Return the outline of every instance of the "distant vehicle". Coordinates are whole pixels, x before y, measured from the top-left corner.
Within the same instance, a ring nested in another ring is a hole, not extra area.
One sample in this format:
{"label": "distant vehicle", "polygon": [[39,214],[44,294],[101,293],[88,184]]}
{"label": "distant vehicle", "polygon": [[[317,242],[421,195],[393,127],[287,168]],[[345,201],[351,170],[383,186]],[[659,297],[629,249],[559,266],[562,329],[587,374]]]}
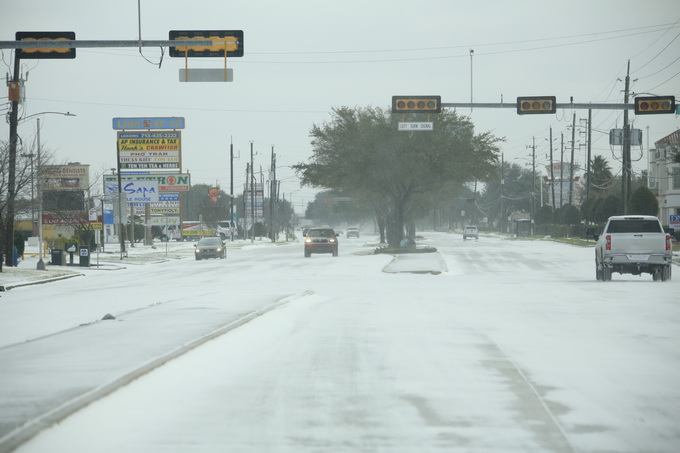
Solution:
{"label": "distant vehicle", "polygon": [[334,257],[338,257],[338,246],[337,233],[331,228],[310,228],[305,236],[304,251],[304,257],[310,257],[312,253],[331,253]]}
{"label": "distant vehicle", "polygon": [[473,238],[477,240],[478,238],[478,230],[477,226],[469,225],[465,227],[463,233],[463,239],[465,240],[468,238]]}
{"label": "distant vehicle", "polygon": [[217,222],[216,233],[223,239],[231,239],[233,234],[234,238],[238,236],[237,232],[237,228],[235,222],[228,220],[221,220]]}
{"label": "distant vehicle", "polygon": [[302,236],[304,237],[306,236],[308,231],[313,227],[308,225],[302,227]]}
{"label": "distant vehicle", "polygon": [[222,259],[226,258],[226,248],[223,240],[219,237],[203,237],[195,244],[195,259],[200,260],[206,258],[218,258]]}
{"label": "distant vehicle", "polygon": [[188,221],[182,221],[182,227],[181,232],[182,240],[186,241],[190,241],[197,240],[203,237],[212,237],[216,235],[214,229],[208,227],[200,221],[186,220]]}
{"label": "distant vehicle", "polygon": [[346,236],[347,238],[354,237],[358,238],[360,237],[360,233],[358,227],[348,227],[347,229]]}
{"label": "distant vehicle", "polygon": [[163,242],[172,241],[170,240],[181,241],[182,237],[181,229],[179,225],[167,225],[162,228],[162,232],[160,238],[161,241]]}
{"label": "distant vehicle", "polygon": [[595,237],[597,241],[595,251],[596,273],[596,279],[602,281],[610,281],[613,273],[640,275],[644,273],[650,273],[655,281],[659,280],[664,281],[671,279],[672,251],[671,236],[665,232],[658,218],[653,216],[631,216],[613,216],[609,218],[601,235]]}

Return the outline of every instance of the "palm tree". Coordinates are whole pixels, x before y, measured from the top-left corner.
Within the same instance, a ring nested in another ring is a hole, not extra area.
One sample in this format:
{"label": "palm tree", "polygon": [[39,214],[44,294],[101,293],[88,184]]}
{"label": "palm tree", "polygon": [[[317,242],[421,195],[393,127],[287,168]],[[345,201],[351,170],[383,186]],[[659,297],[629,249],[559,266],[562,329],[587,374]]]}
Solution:
{"label": "palm tree", "polygon": [[586,173],[586,178],[590,179],[590,184],[594,191],[600,195],[603,195],[613,185],[614,177],[607,161],[603,156],[596,156],[592,159],[590,173]]}

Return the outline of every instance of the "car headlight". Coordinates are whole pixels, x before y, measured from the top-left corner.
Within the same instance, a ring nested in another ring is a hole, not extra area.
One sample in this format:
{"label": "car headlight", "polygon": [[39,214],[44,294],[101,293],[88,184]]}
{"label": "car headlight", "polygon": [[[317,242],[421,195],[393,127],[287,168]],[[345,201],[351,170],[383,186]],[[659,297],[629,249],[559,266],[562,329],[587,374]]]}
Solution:
{"label": "car headlight", "polygon": [[215,251],[220,252],[224,249],[220,247],[221,248],[217,248],[217,250]]}
{"label": "car headlight", "polygon": [[306,237],[305,239],[305,243],[311,243],[312,241],[313,240],[309,237]]}
{"label": "car headlight", "polygon": [[201,253],[201,250],[197,248],[196,250],[195,248],[195,253]]}
{"label": "car headlight", "polygon": [[334,238],[329,238],[329,243],[335,243],[336,241],[336,239]]}

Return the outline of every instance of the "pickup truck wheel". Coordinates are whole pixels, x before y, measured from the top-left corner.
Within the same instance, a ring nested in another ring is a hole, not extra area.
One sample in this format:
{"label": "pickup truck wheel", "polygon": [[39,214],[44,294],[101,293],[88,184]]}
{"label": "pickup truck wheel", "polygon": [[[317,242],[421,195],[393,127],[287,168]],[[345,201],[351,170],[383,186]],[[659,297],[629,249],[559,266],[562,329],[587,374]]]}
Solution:
{"label": "pickup truck wheel", "polygon": [[667,281],[671,279],[671,266],[669,265],[667,266],[665,266],[661,272],[661,281]]}
{"label": "pickup truck wheel", "polygon": [[596,263],[596,280],[601,282],[602,278],[601,272],[599,268]]}
{"label": "pickup truck wheel", "polygon": [[607,267],[608,266],[603,266],[602,275],[602,280],[605,281],[611,281],[612,277],[612,272],[611,268]]}

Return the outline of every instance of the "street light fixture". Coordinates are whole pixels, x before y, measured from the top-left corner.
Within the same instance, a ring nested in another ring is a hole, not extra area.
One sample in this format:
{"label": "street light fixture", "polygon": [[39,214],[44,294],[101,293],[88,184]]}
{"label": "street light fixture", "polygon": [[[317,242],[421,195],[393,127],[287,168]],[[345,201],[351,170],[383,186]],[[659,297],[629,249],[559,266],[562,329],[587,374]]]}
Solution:
{"label": "street light fixture", "polygon": [[[45,270],[46,268],[43,259],[43,251],[42,228],[43,224],[42,213],[43,204],[42,203],[41,166],[41,153],[40,130],[40,118],[36,118],[37,128],[37,172],[38,176],[36,185],[38,202],[38,218],[39,260],[37,264],[37,270]],[[65,116],[77,116],[69,112],[64,113],[62,112],[42,112],[30,115],[19,120],[20,122],[44,114],[57,114]]]}

